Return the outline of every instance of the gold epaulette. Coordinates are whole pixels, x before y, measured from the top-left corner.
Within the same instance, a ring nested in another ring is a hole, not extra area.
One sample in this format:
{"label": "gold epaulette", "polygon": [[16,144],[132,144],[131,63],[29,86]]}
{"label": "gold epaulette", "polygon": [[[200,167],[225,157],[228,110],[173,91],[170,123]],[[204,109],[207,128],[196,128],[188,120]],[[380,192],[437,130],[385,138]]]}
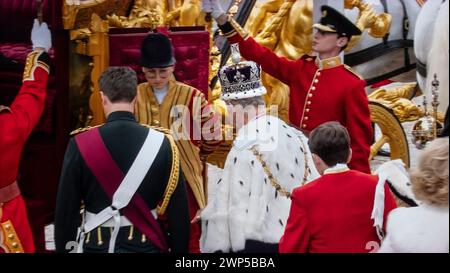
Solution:
{"label": "gold epaulette", "polygon": [[71,132],[70,135],[71,136],[77,135],[77,134],[85,132],[91,130],[91,129],[100,127],[104,124],[99,124],[101,125],[91,126],[90,126],[82,128],[77,129]]}
{"label": "gold epaulette", "polygon": [[4,111],[11,112],[11,109],[9,107],[2,105],[0,105],[0,113]]}
{"label": "gold epaulette", "polygon": [[353,70],[350,66],[346,65],[344,65],[345,68],[354,75],[358,77],[360,80],[364,80],[364,79],[360,74]]}
{"label": "gold epaulette", "polygon": [[160,132],[165,134],[170,143],[172,152],[172,164],[170,176],[167,185],[162,203],[157,207],[157,215],[163,215],[166,211],[170,201],[171,197],[178,185],[179,175],[180,172],[179,167],[179,159],[180,161],[179,151],[172,134],[171,130],[161,127],[152,126],[145,124],[140,124],[143,126]]}

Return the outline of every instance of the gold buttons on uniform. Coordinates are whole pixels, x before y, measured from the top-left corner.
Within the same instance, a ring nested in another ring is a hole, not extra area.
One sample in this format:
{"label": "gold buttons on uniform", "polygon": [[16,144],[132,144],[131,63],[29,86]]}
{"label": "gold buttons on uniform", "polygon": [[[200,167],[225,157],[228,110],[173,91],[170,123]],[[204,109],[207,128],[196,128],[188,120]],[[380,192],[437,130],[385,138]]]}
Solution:
{"label": "gold buttons on uniform", "polygon": [[18,246],[19,246],[17,242],[15,242],[10,245],[14,248],[18,248]]}
{"label": "gold buttons on uniform", "polygon": [[317,72],[317,76],[321,76],[321,72]]}
{"label": "gold buttons on uniform", "polygon": [[5,224],[5,228],[8,232],[11,228],[11,225],[7,224],[6,226]]}
{"label": "gold buttons on uniform", "polygon": [[316,87],[314,86],[310,89],[314,91],[315,89],[316,91]]}
{"label": "gold buttons on uniform", "polygon": [[308,126],[305,124],[303,124],[303,128],[306,128]]}
{"label": "gold buttons on uniform", "polygon": [[310,109],[308,108],[307,107],[306,112],[310,112]]}
{"label": "gold buttons on uniform", "polygon": [[161,125],[160,124],[160,121],[158,120],[153,120],[153,124],[157,126]]}
{"label": "gold buttons on uniform", "polygon": [[309,120],[309,118],[307,115],[305,118],[304,116],[304,120],[307,120],[305,121]]}
{"label": "gold buttons on uniform", "polygon": [[311,98],[312,96],[313,98],[313,94],[311,92],[308,96]]}
{"label": "gold buttons on uniform", "polygon": [[311,105],[311,101],[307,101],[307,104],[310,105]]}
{"label": "gold buttons on uniform", "polygon": [[319,81],[318,79],[315,79],[314,82],[315,83],[317,84]]}
{"label": "gold buttons on uniform", "polygon": [[9,234],[8,237],[9,240],[14,240],[15,237],[14,234]]}

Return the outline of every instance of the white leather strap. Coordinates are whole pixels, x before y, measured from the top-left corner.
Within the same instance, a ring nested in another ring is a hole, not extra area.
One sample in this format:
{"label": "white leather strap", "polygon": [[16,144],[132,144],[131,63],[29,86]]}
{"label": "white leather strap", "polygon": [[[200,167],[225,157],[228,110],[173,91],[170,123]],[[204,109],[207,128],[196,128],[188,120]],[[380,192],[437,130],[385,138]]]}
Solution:
{"label": "white leather strap", "polygon": [[114,251],[115,244],[119,230],[122,225],[122,220],[127,218],[120,216],[120,209],[121,209],[127,206],[138,189],[153,163],[159,151],[164,139],[164,134],[154,130],[150,129],[146,139],[140,151],[134,161],[128,172],[113,196],[112,205],[106,208],[102,211],[94,216],[86,217],[85,222],[81,231],[78,252],[81,253],[83,246],[85,234],[102,225],[109,223],[108,225],[112,225],[113,229],[109,245],[109,253],[113,253]]}
{"label": "white leather strap", "polygon": [[[120,223],[122,224],[119,226],[124,227],[130,226],[134,225],[124,216],[121,216]],[[101,227],[114,227],[115,224],[113,219],[111,218],[102,224]],[[86,222],[88,222],[92,221],[93,218],[97,217],[97,214],[86,212],[85,216],[86,218]],[[151,211],[151,212],[154,217],[157,218],[157,210],[155,209]]]}

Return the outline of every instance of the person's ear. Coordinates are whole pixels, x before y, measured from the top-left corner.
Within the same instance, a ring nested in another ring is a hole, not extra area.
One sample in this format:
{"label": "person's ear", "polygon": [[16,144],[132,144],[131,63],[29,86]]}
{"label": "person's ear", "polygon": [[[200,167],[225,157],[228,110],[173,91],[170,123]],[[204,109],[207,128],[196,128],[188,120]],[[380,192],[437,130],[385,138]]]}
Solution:
{"label": "person's ear", "polygon": [[338,37],[337,44],[338,46],[342,48],[343,47],[344,47],[348,44],[349,40],[347,37],[340,37],[339,39]]}
{"label": "person's ear", "polygon": [[347,159],[347,163],[351,163],[350,162],[352,158],[352,153],[353,153],[351,148],[349,148],[349,154]]}
{"label": "person's ear", "polygon": [[314,162],[316,165],[320,165],[320,164],[322,161],[320,157],[316,154],[312,153],[312,157]]}
{"label": "person's ear", "polygon": [[100,91],[101,99],[103,105],[105,105],[106,101],[106,97],[102,91]]}
{"label": "person's ear", "polygon": [[110,102],[107,96],[101,91],[100,92],[102,103],[102,105],[106,106],[109,102],[110,104]]}

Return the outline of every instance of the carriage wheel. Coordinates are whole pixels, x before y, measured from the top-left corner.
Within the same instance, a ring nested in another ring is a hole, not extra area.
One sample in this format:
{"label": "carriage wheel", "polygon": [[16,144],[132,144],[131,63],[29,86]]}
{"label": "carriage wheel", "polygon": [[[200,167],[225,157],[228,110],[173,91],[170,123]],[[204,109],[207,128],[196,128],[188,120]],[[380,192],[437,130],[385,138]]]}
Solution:
{"label": "carriage wheel", "polygon": [[401,159],[409,169],[410,165],[410,157],[408,143],[406,135],[401,123],[393,111],[393,110],[378,102],[370,100],[369,102],[369,106],[371,114],[371,119],[374,124],[378,125],[382,132],[382,136],[375,140],[375,143],[371,147],[370,161],[374,158],[385,144],[389,144],[390,148],[391,160]]}

